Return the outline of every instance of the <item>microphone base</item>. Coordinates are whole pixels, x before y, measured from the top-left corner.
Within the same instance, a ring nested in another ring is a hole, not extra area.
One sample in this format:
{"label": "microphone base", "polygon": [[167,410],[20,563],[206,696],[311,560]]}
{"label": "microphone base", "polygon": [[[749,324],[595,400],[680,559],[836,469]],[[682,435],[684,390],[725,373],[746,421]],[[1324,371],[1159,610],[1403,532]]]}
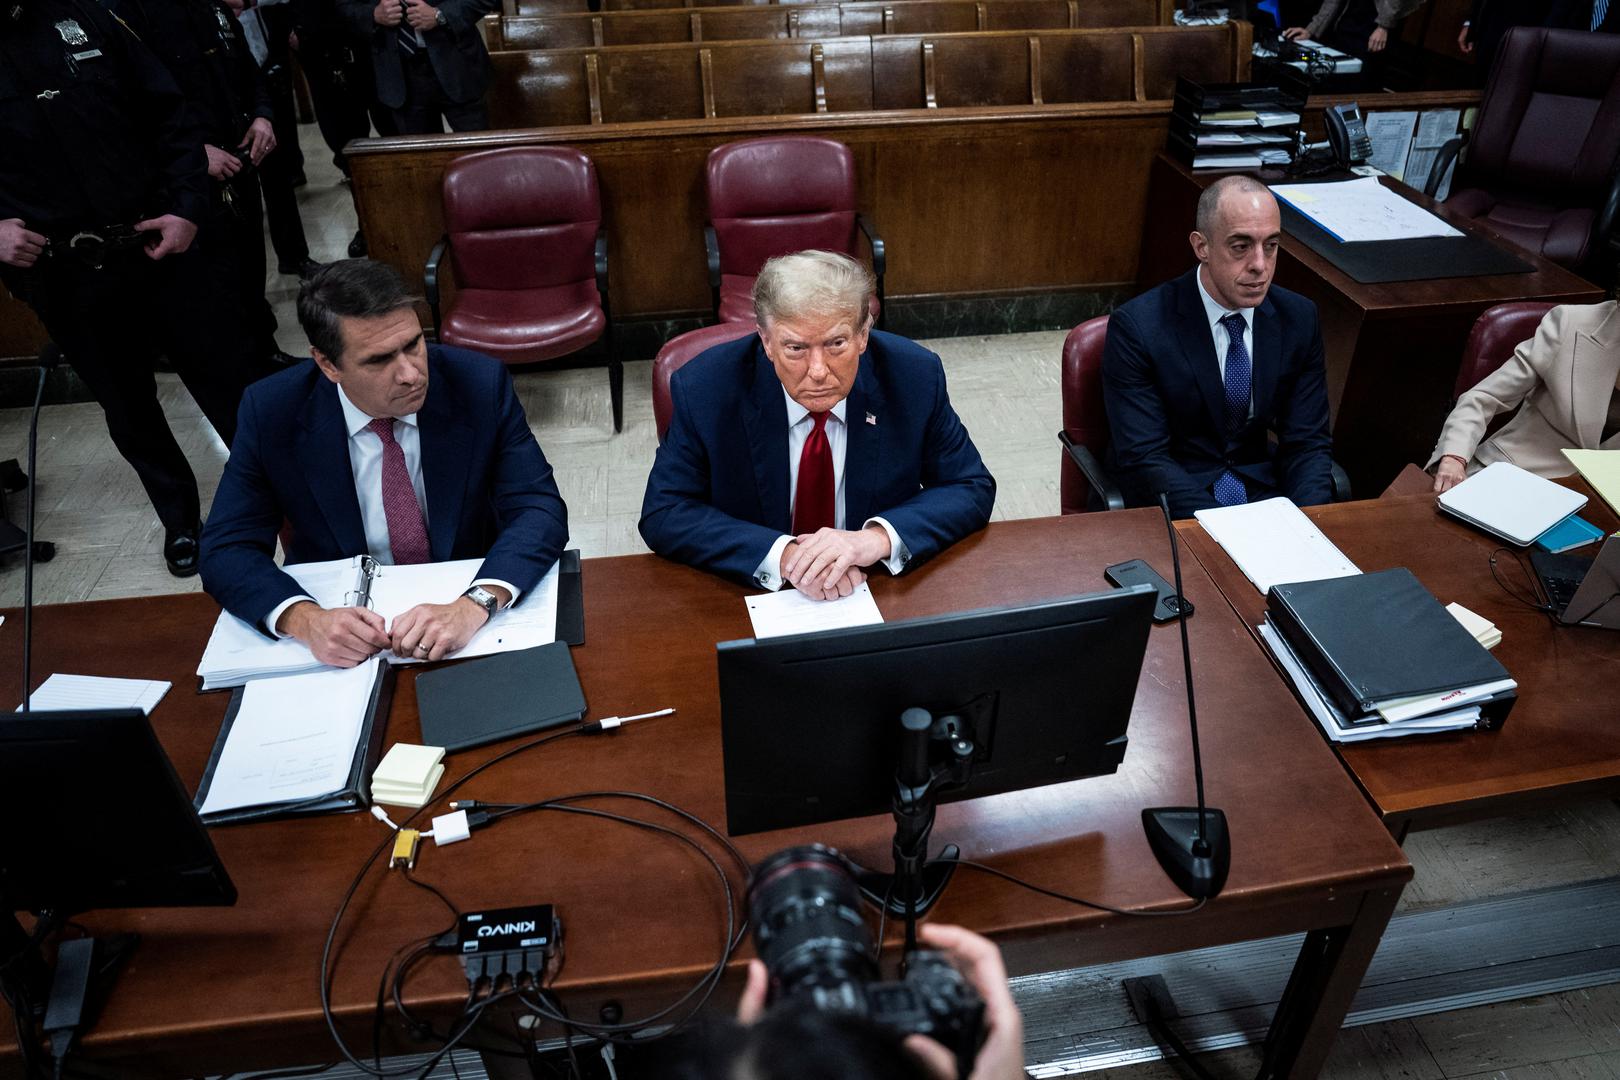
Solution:
{"label": "microphone base", "polygon": [[1163,870],[1184,893],[1195,900],[1215,897],[1225,885],[1230,866],[1230,839],[1224,812],[1211,806],[1204,811],[1207,851],[1194,850],[1198,839],[1200,813],[1197,807],[1161,807],[1142,810],[1142,818],[1149,844]]}

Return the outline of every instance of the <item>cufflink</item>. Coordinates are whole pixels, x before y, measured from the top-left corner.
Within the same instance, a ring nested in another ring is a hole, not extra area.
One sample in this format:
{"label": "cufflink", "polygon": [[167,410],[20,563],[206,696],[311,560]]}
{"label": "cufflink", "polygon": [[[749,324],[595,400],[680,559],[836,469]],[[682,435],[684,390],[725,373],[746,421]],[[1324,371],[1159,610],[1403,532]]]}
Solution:
{"label": "cufflink", "polygon": [[770,578],[768,574],[762,571],[756,575],[756,579],[759,584],[766,587],[769,584]]}

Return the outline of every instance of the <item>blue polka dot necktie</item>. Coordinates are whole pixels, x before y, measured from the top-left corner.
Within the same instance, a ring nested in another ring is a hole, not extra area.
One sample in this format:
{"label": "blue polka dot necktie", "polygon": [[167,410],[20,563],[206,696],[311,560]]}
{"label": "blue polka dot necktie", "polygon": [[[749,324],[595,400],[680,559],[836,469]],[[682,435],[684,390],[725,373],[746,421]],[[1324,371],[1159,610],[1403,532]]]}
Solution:
{"label": "blue polka dot necktie", "polygon": [[[1245,321],[1242,314],[1233,312],[1223,316],[1220,322],[1226,330],[1229,341],[1224,371],[1226,434],[1229,437],[1240,429],[1247,419],[1251,394],[1252,374],[1250,357],[1244,342]],[[1242,481],[1229,470],[1221,472],[1213,487],[1213,493],[1219,505],[1228,506],[1247,502],[1247,491]]]}

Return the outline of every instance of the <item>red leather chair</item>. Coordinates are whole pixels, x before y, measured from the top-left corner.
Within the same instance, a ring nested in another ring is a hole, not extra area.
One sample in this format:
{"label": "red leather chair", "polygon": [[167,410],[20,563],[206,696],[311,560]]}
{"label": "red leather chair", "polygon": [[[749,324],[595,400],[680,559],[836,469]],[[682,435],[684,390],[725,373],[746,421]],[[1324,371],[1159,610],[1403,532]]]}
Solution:
{"label": "red leather chair", "polygon": [[1101,368],[1109,316],[1103,315],[1080,324],[1068,334],[1063,345],[1061,382],[1063,429],[1057,434],[1064,448],[1060,477],[1060,502],[1062,514],[1081,513],[1095,508],[1124,509],[1123,493],[1109,479],[1101,464],[1106,455],[1110,435],[1102,395]]}
{"label": "red leather chair", "polygon": [[[530,364],[566,356],[600,341],[608,356],[614,431],[622,430],[622,366],[613,353],[608,305],[607,252],[597,177],[590,157],[567,147],[519,147],[470,153],[455,159],[445,171],[442,193],[446,233],[428,257],[423,281],[439,342],[489,354],[508,364]],[[457,288],[448,309],[440,313],[439,270],[448,250]]]}
{"label": "red leather chair", "polygon": [[751,318],[746,322],[723,322],[678,335],[665,343],[654,359],[652,370],[653,407],[658,441],[662,443],[671,419],[673,410],[670,381],[674,373],[699,354],[710,348],[757,332],[757,328]]}
{"label": "red leather chair", "polygon": [[[1519,246],[1577,271],[1597,260],[1611,260],[1610,240],[1620,199],[1615,166],[1620,149],[1620,35],[1516,26],[1502,39],[1465,159],[1460,163],[1445,205]],[[1460,137],[1444,145],[1426,187],[1431,195],[1463,144]]]}
{"label": "red leather chair", "polygon": [[1545,302],[1514,302],[1497,305],[1483,312],[1473,325],[1465,346],[1454,389],[1454,400],[1495,371],[1511,356],[1519,344],[1532,338],[1543,317],[1556,305]]}
{"label": "red leather chair", "polygon": [[740,141],[720,146],[709,154],[706,181],[709,218],[705,238],[712,298],[719,320],[754,322],[751,287],[764,263],[772,257],[810,249],[830,250],[857,257],[857,229],[867,237],[876,283],[873,316],[880,319],[886,259],[883,241],[857,211],[853,154],[843,143],[823,138],[797,136]]}

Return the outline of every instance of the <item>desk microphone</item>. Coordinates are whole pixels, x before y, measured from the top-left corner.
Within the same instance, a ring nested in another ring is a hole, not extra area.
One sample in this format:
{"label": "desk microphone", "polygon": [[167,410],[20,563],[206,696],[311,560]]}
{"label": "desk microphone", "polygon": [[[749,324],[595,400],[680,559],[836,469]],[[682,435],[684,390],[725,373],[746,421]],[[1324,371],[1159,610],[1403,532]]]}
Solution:
{"label": "desk microphone", "polygon": [[1159,502],[1169,532],[1182,645],[1198,806],[1146,808],[1141,813],[1148,840],[1162,868],[1184,893],[1197,900],[1216,896],[1225,885],[1230,863],[1230,841],[1225,815],[1220,809],[1206,806],[1188,633],[1186,627],[1186,606],[1179,560],[1179,548],[1165,493],[1159,494]]}
{"label": "desk microphone", "polygon": [[32,692],[31,673],[32,618],[33,604],[33,573],[37,546],[42,561],[49,561],[54,555],[54,546],[47,543],[36,544],[34,531],[37,488],[36,452],[37,448],[37,428],[44,389],[50,372],[60,359],[60,350],[55,343],[47,343],[39,355],[37,386],[30,419],[27,453],[27,505],[25,526],[23,629],[22,713],[29,713]]}

